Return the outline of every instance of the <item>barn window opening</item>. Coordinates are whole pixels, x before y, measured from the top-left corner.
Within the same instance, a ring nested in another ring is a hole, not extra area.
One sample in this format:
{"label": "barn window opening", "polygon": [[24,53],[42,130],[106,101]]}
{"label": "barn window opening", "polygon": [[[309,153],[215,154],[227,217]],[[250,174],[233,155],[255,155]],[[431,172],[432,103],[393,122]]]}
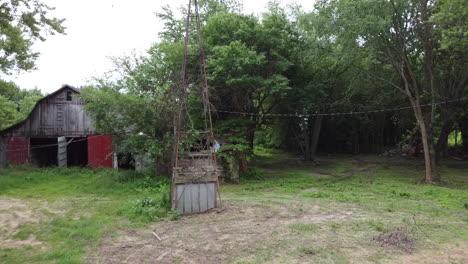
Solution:
{"label": "barn window opening", "polygon": [[30,148],[31,162],[39,167],[44,167],[57,166],[57,138],[30,138]]}
{"label": "barn window opening", "polygon": [[72,101],[72,94],[69,90],[66,94],[66,101]]}

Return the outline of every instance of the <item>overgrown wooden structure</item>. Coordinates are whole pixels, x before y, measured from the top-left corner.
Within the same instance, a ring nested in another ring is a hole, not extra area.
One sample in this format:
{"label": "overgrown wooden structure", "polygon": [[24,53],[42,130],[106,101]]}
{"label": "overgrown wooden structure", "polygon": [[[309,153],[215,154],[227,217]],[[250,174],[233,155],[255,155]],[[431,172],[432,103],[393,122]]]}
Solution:
{"label": "overgrown wooden structure", "polygon": [[88,165],[92,167],[112,167],[112,137],[101,135],[97,132],[90,118],[83,109],[84,102],[77,96],[81,91],[71,86],[65,85],[58,90],[39,100],[29,115],[25,120],[10,127],[0,132],[0,167],[5,167],[8,162],[19,164],[29,163],[39,166],[84,166]]}
{"label": "overgrown wooden structure", "polygon": [[[176,86],[174,96],[177,100],[176,114],[175,117],[172,178],[171,198],[172,208],[184,214],[204,212],[220,205],[219,192],[219,178],[222,174],[222,167],[218,165],[215,154],[216,150],[211,115],[211,105],[209,99],[209,93],[206,73],[205,58],[201,33],[200,19],[198,11],[198,0],[193,0],[194,16],[196,20],[196,32],[198,36],[199,57],[200,61],[200,83],[196,83],[189,89],[187,74],[188,60],[188,48],[189,42],[190,24],[193,18],[191,10],[193,1],[189,0],[187,11],[185,42],[182,72],[180,83]],[[202,114],[205,126],[204,131],[200,131],[194,128],[190,123],[185,101],[187,96],[188,91],[199,92],[203,106]]]}
{"label": "overgrown wooden structure", "polygon": [[177,165],[173,167],[173,179],[172,177],[174,200],[174,208],[184,214],[203,212],[219,206],[218,196],[219,192],[219,186],[218,179],[223,175],[223,167],[213,157],[214,148],[207,147],[204,150],[187,152],[179,156]]}

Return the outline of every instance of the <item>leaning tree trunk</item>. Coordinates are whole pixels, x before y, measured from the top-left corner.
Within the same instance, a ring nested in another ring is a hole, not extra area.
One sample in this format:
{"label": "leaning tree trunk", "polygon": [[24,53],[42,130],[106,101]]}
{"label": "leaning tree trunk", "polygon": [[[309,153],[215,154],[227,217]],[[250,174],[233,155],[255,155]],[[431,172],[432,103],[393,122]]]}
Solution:
{"label": "leaning tree trunk", "polygon": [[320,116],[316,116],[315,120],[314,125],[311,142],[310,153],[310,160],[315,161],[318,144],[318,140],[320,135],[322,125],[323,117],[321,114]]}
{"label": "leaning tree trunk", "polygon": [[414,108],[417,121],[420,128],[421,135],[424,154],[425,166],[425,182],[428,183],[433,184],[436,182],[440,181],[440,175],[437,168],[436,156],[432,130],[431,123],[426,119],[425,119],[420,106]]}

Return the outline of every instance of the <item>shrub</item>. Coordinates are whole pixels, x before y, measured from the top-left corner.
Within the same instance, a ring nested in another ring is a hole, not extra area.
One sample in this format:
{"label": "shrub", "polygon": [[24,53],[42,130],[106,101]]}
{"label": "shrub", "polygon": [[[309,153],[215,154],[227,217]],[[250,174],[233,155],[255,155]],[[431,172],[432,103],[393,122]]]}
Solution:
{"label": "shrub", "polygon": [[[170,206],[170,185],[165,182],[160,182],[155,186],[152,182],[152,178],[145,178],[139,182],[139,186],[135,189],[139,194],[139,198],[131,202],[131,218],[141,220],[145,222],[150,222],[160,218],[163,218],[167,216],[171,213]],[[178,218],[172,211],[171,218]]]}
{"label": "shrub", "polygon": [[258,168],[252,167],[248,169],[248,171],[240,175],[241,180],[261,180],[265,179],[264,172]]}

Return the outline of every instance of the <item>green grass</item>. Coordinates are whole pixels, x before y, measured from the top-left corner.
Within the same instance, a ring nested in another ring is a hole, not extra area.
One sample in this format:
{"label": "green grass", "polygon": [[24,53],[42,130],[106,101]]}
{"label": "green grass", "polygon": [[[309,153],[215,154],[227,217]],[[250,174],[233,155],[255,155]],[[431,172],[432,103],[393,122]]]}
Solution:
{"label": "green grass", "polygon": [[[245,201],[268,201],[272,199],[286,201],[297,198],[302,199],[304,203],[311,200],[319,201],[325,206],[330,203],[329,208],[333,208],[335,204],[348,204],[361,210],[370,220],[341,223],[333,222],[326,224],[327,228],[338,230],[346,236],[352,237],[361,232],[371,235],[398,226],[410,226],[422,240],[428,240],[438,243],[455,243],[459,241],[468,241],[468,184],[468,164],[460,161],[447,161],[439,168],[444,181],[439,185],[422,184],[424,169],[422,161],[383,158],[372,156],[343,156],[320,159],[322,165],[314,166],[296,161],[297,166],[288,166],[283,158],[273,157],[269,159],[262,156],[257,161],[257,174],[261,174],[263,180],[253,179],[245,179],[238,185],[225,186],[222,193],[228,193],[230,198]],[[289,227],[306,233],[319,229],[322,233],[322,225],[293,224]]]}
{"label": "green grass", "polygon": [[[372,156],[347,156],[321,157],[319,167],[305,163],[288,154],[262,149],[254,161],[255,167],[243,176],[240,184],[223,184],[221,192],[225,203],[260,204],[271,207],[271,211],[280,210],[285,205],[290,210],[302,211],[311,203],[320,205],[320,209],[332,214],[354,207],[361,217],[348,220],[312,222],[305,219],[286,224],[287,233],[278,234],[275,240],[270,240],[249,249],[250,256],[236,256],[237,263],[288,262],[302,257],[305,262],[322,263],[341,263],[356,262],[346,251],[335,245],[338,241],[352,244],[360,243],[376,254],[363,257],[367,262],[387,258],[387,253],[380,251],[369,242],[369,238],[394,227],[409,226],[418,242],[418,247],[427,248],[427,243],[452,244],[468,241],[468,163],[459,161],[447,161],[440,167],[444,182],[439,185],[422,184],[423,172],[423,161],[385,158]],[[0,249],[0,263],[85,263],[87,255],[92,254],[103,237],[112,236],[119,230],[146,228],[148,223],[160,219],[176,218],[178,214],[168,210],[168,180],[134,172],[103,169],[96,170],[75,168],[63,169],[56,168],[42,169],[27,167],[14,167],[0,171],[0,198],[22,200],[47,217],[38,223],[32,223],[21,225],[11,239],[25,240],[33,236],[43,243],[43,247],[28,246],[12,249]],[[308,241],[304,244],[294,245],[298,241]],[[288,252],[281,256],[277,252]]]}
{"label": "green grass", "polygon": [[[19,249],[0,249],[0,263],[84,263],[83,256],[89,250],[94,250],[104,234],[108,234],[119,228],[123,228],[144,226],[151,221],[161,218],[165,218],[170,212],[168,208],[168,180],[161,178],[151,178],[146,175],[128,171],[118,171],[107,169],[96,170],[76,168],[62,169],[58,168],[40,169],[25,167],[14,167],[8,169],[0,170],[0,197],[19,198],[29,202],[36,209],[47,213],[53,217],[48,221],[41,221],[40,223],[23,225],[13,237],[17,239],[27,239],[32,235],[45,244],[46,250],[30,247]],[[44,202],[62,213],[55,214],[47,212],[48,208],[42,208]]]}
{"label": "green grass", "polygon": [[305,232],[309,232],[316,231],[319,227],[317,225],[313,224],[293,224],[289,225],[290,228],[298,231]]}
{"label": "green grass", "polygon": [[[238,186],[228,186],[224,189],[240,195],[253,192],[266,193],[280,193],[289,194],[301,192],[302,197],[328,200],[332,201],[371,204],[383,201],[388,204],[394,204],[404,209],[413,209],[419,205],[426,204],[430,200],[432,205],[427,208],[428,212],[435,207],[441,209],[463,210],[468,208],[468,165],[462,168],[453,168],[449,166],[455,162],[442,166],[441,171],[444,182],[439,186],[422,184],[423,172],[419,166],[414,167],[409,161],[404,164],[398,164],[399,160],[382,165],[375,169],[351,171],[357,166],[348,158],[344,158],[335,164],[330,164],[326,167],[322,166],[305,168],[292,168],[277,169],[273,171],[265,168],[262,173],[261,169],[256,169],[255,175],[262,174],[261,180],[255,179],[250,180],[246,179]],[[464,165],[463,161],[456,164]],[[333,160],[325,160],[329,162],[336,162]],[[313,191],[306,190],[313,187]],[[369,163],[374,163],[371,159]]]}

